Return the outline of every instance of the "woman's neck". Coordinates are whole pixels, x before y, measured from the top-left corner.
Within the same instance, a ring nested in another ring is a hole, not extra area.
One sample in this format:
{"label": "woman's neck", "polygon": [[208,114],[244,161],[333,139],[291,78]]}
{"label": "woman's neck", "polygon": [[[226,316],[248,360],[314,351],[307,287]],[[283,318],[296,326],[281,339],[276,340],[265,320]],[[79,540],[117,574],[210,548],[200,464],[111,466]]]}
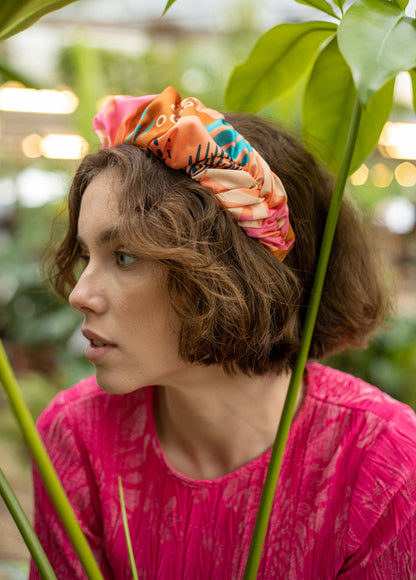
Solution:
{"label": "woman's neck", "polygon": [[[194,367],[190,372],[188,384],[160,387],[156,391],[154,414],[156,427],[161,447],[167,459],[175,469],[184,475],[196,479],[215,479],[234,471],[262,454],[273,445],[290,379],[290,374],[276,376],[271,374],[259,377],[248,377],[242,374],[229,376],[220,367]],[[303,397],[302,388],[298,397],[295,412],[299,409]]]}

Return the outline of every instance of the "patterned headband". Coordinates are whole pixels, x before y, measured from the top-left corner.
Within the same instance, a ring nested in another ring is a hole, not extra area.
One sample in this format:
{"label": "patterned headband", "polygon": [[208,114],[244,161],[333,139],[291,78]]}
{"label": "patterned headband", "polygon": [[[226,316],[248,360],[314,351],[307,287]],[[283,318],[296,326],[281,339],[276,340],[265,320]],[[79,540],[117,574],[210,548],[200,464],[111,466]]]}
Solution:
{"label": "patterned headband", "polygon": [[234,128],[226,122],[222,114],[206,107],[198,100],[192,97],[182,100],[174,87],[168,87],[159,95],[150,95],[141,97],[119,96],[110,99],[94,120],[93,126],[104,147],[127,143],[151,152],[171,168],[185,171],[189,176],[214,193],[218,204],[228,209],[248,235],[258,239],[282,262],[294,243],[294,234],[289,222],[286,192],[281,181],[271,170],[268,164]]}

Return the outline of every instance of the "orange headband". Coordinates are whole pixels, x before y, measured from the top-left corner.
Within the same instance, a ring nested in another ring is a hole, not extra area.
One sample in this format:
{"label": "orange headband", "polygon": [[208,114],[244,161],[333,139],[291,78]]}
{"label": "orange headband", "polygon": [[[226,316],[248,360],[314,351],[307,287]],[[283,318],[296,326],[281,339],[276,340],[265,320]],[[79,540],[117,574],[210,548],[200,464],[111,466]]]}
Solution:
{"label": "orange headband", "polygon": [[171,168],[185,171],[189,176],[214,193],[219,204],[231,212],[248,235],[259,239],[281,262],[294,244],[294,235],[289,222],[286,192],[281,181],[271,170],[268,164],[236,130],[224,120],[224,116],[215,110],[207,108],[198,100],[192,97],[182,100],[174,87],[168,87],[161,94],[141,97],[118,96],[111,99],[94,119],[94,128],[104,147],[127,143],[151,152]]}

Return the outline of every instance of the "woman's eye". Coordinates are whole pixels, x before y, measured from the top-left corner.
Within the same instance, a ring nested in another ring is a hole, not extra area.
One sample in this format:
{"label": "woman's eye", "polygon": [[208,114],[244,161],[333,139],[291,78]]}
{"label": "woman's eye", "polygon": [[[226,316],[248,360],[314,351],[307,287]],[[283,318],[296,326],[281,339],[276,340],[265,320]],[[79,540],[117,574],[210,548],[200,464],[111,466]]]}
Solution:
{"label": "woman's eye", "polygon": [[116,256],[118,264],[123,267],[129,266],[130,265],[134,263],[137,259],[135,256],[121,252],[116,252]]}

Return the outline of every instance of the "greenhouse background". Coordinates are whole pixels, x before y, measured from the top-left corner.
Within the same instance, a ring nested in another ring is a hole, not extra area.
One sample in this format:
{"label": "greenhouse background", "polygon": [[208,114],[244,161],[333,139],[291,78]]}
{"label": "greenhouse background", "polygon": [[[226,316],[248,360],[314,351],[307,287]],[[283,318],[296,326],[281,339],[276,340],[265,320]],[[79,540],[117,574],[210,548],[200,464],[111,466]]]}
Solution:
{"label": "greenhouse background", "polygon": [[[43,282],[38,265],[50,237],[50,225],[59,212],[58,226],[65,218],[63,200],[79,158],[100,146],[91,128],[91,119],[108,96],[121,93],[135,95],[159,92],[172,83],[184,97],[190,93],[214,108],[224,109],[224,92],[232,69],[247,57],[260,33],[276,23],[301,21],[311,17],[312,10],[292,1],[212,0],[208,3],[180,0],[161,18],[165,2],[84,0],[46,16],[28,30],[0,43],[0,333],[33,416],[37,416],[54,394],[94,370],[83,357],[83,339],[78,329],[80,320],[76,313],[55,299]],[[376,335],[366,351],[351,351],[333,358],[330,363],[364,378],[416,409],[416,393],[413,382],[416,368],[416,126],[409,74],[401,73],[396,81],[394,110],[379,139],[379,144],[350,179],[347,192],[374,228],[377,248],[397,303],[395,315],[385,328]],[[2,466],[27,512],[31,513],[30,463],[24,444],[4,396],[0,392],[0,454]],[[4,506],[0,502],[0,579],[25,577],[28,553]],[[301,118],[288,105],[289,93],[274,102],[260,113],[276,119],[293,132],[300,134]]]}

